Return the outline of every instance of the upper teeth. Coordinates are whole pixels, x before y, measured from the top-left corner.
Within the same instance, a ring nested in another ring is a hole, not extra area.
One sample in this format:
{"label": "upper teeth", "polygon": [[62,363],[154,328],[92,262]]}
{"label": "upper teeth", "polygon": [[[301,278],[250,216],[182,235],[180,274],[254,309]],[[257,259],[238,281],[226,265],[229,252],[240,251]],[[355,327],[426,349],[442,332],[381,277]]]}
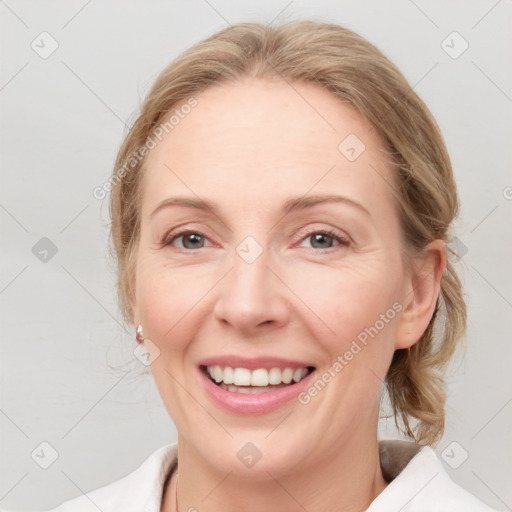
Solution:
{"label": "upper teeth", "polygon": [[272,368],[269,370],[262,368],[252,370],[240,367],[236,368],[215,366],[207,366],[206,368],[208,373],[217,383],[224,382],[224,384],[233,384],[237,386],[260,386],[277,385],[282,383],[289,384],[291,381],[298,382],[308,374],[308,368],[302,368],[295,369],[289,368]]}

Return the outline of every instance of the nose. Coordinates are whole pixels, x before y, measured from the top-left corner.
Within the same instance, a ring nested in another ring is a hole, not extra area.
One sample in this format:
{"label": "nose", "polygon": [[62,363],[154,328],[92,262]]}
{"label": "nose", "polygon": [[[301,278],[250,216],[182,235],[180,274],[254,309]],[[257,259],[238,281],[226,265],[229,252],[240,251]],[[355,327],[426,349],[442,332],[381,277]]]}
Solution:
{"label": "nose", "polygon": [[234,252],[232,269],[219,284],[220,290],[214,309],[214,316],[220,321],[246,334],[255,334],[272,326],[281,328],[289,319],[289,306],[286,296],[287,289],[278,275],[268,256],[268,251],[264,250],[254,261],[244,258],[243,253]]}

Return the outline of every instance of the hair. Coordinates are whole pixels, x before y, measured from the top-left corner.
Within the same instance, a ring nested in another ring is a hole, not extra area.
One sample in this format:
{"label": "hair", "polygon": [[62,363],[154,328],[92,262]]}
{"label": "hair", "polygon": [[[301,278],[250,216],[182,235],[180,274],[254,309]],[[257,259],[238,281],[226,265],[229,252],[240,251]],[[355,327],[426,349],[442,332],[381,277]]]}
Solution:
{"label": "hair", "polygon": [[[339,25],[300,19],[280,26],[272,26],[255,23],[239,23],[222,30],[190,47],[160,73],[142,104],[139,115],[121,145],[115,164],[110,202],[111,235],[118,274],[118,298],[121,311],[127,323],[132,324],[132,298],[137,247],[140,233],[140,204],[145,157],[151,136],[169,112],[211,86],[248,78],[259,78],[314,83],[352,105],[375,129],[388,149],[396,174],[395,187],[403,240],[410,251],[419,252],[435,239],[448,240],[450,226],[458,212],[459,204],[450,159],[438,126],[429,110],[394,64],[373,45],[361,36]],[[448,257],[434,314],[420,340],[409,349],[395,351],[385,380],[396,424],[405,434],[418,442],[434,445],[444,432],[446,395],[443,375],[454,352],[466,329],[466,310],[461,283]]]}

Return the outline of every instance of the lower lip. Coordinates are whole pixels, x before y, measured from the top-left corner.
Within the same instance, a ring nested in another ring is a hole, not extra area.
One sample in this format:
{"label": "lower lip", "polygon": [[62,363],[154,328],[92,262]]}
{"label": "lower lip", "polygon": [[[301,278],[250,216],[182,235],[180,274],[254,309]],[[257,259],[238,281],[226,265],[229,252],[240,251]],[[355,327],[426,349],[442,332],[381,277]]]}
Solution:
{"label": "lower lip", "polygon": [[315,372],[313,371],[297,383],[270,391],[254,394],[245,394],[228,391],[215,384],[199,367],[198,370],[206,391],[210,398],[219,406],[227,411],[243,415],[264,414],[278,409],[295,398],[307,387],[312,376]]}

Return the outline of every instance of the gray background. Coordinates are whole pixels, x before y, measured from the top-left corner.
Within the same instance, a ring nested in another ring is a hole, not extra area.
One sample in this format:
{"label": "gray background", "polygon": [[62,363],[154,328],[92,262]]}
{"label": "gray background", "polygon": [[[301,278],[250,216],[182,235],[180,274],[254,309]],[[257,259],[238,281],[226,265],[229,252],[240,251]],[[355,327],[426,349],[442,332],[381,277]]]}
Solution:
{"label": "gray background", "polygon": [[[152,380],[132,353],[136,346],[132,332],[123,328],[114,293],[114,269],[108,255],[108,202],[95,199],[91,191],[109,178],[116,152],[128,125],[134,120],[139,102],[160,70],[188,46],[231,23],[242,21],[285,21],[307,17],[340,23],[368,37],[398,65],[437,118],[451,154],[463,205],[454,243],[464,255],[458,262],[468,296],[469,328],[465,360],[457,358],[450,374],[446,434],[436,449],[452,478],[498,510],[510,510],[512,503],[511,427],[512,423],[511,329],[512,291],[510,218],[512,210],[511,141],[512,84],[511,1],[429,2],[425,1],[247,2],[200,0],[187,2],[39,1],[0,1],[2,58],[0,81],[2,183],[0,205],[3,262],[0,277],[0,295],[2,320],[0,425],[2,430],[0,488],[0,505],[4,508],[47,508],[108,483],[134,470],[155,449],[176,439],[176,430],[163,406]],[[382,436],[395,436],[391,422],[382,422]],[[39,466],[51,462],[52,449],[39,443],[48,442],[59,456],[46,470]],[[53,38],[58,44],[57,51],[47,57]],[[470,47],[455,59],[466,40]]]}

